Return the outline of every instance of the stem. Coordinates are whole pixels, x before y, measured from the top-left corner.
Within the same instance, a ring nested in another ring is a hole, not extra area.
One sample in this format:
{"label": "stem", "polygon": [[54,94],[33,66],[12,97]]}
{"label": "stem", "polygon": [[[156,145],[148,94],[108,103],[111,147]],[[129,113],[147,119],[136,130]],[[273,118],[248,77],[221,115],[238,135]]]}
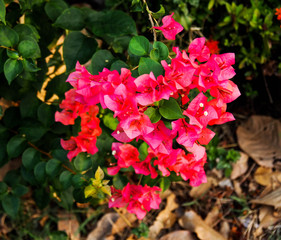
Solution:
{"label": "stem", "polygon": [[0,48],[2,48],[7,49],[13,51],[17,51],[15,49],[3,46],[0,46]]}
{"label": "stem", "polygon": [[117,212],[120,217],[124,220],[127,225],[131,228],[132,226],[128,219],[121,213],[119,209],[114,207],[113,209]]}
{"label": "stem", "polygon": [[146,1],[147,0],[143,0],[144,5],[145,3],[147,13],[148,13],[149,20],[151,24],[153,33],[154,41],[154,42],[157,41],[156,33],[156,29],[155,31],[154,26],[155,26],[153,21],[153,17]]}

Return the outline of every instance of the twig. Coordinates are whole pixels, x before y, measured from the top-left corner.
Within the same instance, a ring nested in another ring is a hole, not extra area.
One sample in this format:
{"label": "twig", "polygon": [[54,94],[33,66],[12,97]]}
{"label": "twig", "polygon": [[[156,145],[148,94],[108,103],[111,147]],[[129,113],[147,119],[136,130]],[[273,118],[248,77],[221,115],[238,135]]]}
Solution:
{"label": "twig", "polygon": [[154,24],[152,15],[150,9],[149,10],[148,5],[146,1],[147,0],[143,0],[144,5],[145,3],[147,13],[148,13],[150,24],[151,22],[152,28],[154,39],[154,41],[157,41],[156,32],[154,28],[155,25]]}
{"label": "twig", "polygon": [[242,180],[240,181],[240,185],[248,178],[254,168],[256,164],[254,163],[249,170]]}
{"label": "twig", "polygon": [[132,226],[128,219],[121,213],[119,209],[114,207],[113,209],[117,212],[120,217],[124,220],[127,225],[131,228]]}
{"label": "twig", "polygon": [[267,92],[270,103],[273,104],[273,100],[269,89],[268,86],[265,76],[263,74],[264,85],[265,83],[266,92]]}

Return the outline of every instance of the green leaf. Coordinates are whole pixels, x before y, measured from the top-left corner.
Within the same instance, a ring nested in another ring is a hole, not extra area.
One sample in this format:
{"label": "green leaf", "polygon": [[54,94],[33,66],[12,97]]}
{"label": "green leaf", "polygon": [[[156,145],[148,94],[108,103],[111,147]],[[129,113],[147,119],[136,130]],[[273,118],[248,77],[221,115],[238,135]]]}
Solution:
{"label": "green leaf", "polygon": [[59,180],[62,185],[63,189],[66,189],[71,186],[72,182],[72,173],[66,170],[67,171],[64,171],[60,174],[59,179]]}
{"label": "green leaf", "polygon": [[37,112],[38,120],[44,124],[44,126],[49,127],[53,124],[55,119],[54,119],[56,108],[55,110],[54,106],[46,104],[47,103],[42,103],[37,110]]}
{"label": "green leaf", "polygon": [[26,148],[27,144],[26,139],[19,135],[15,135],[17,136],[12,137],[9,141],[7,145],[7,152],[9,157],[12,158],[18,157],[24,150]]}
{"label": "green leaf", "polygon": [[41,154],[36,149],[32,148],[28,148],[23,152],[22,159],[22,163],[25,168],[29,170],[33,169],[36,164],[40,161],[40,158]]}
{"label": "green leaf", "polygon": [[0,182],[0,195],[6,193],[8,189],[8,187],[6,183],[4,182]]}
{"label": "green leaf", "polygon": [[7,56],[12,59],[18,59],[19,57],[19,53],[18,52],[7,49]]}
{"label": "green leaf", "polygon": [[171,120],[180,119],[178,118],[183,118],[182,111],[179,105],[175,99],[173,98],[168,99],[170,100],[164,100],[163,104],[160,106],[159,111],[162,116],[167,119]]}
{"label": "green leaf", "polygon": [[24,135],[30,142],[35,142],[41,139],[43,136],[48,130],[48,128],[47,128],[41,124],[41,123],[34,119],[28,119],[24,121],[19,129],[20,134]]}
{"label": "green leaf", "polygon": [[23,59],[22,61],[24,70],[28,72],[36,72],[40,70],[42,70],[36,66],[37,65],[33,63],[32,60]]}
{"label": "green leaf", "polygon": [[[81,189],[81,188],[85,183],[85,181],[83,179],[83,175],[81,174],[75,174],[77,175],[73,175],[71,181],[72,184],[74,188],[78,188]],[[83,193],[83,197],[84,195],[84,191],[82,191]]]}
{"label": "green leaf", "polygon": [[22,61],[13,59],[9,59],[5,62],[4,67],[4,74],[9,84],[22,72],[23,68],[23,66]]}
{"label": "green leaf", "polygon": [[161,177],[160,184],[160,188],[161,188],[163,192],[167,190],[168,188],[169,190],[169,188],[171,184],[171,183],[170,179],[169,179],[165,177],[163,177],[162,179]]}
{"label": "green leaf", "polygon": [[200,0],[189,0],[190,5],[191,5],[197,8],[199,5]]}
{"label": "green leaf", "polygon": [[61,169],[61,162],[59,160],[55,159],[50,159],[46,164],[46,168],[45,168],[47,175],[53,178],[54,177],[59,174],[59,173]]}
{"label": "green leaf", "polygon": [[133,54],[139,56],[143,56],[148,55],[149,51],[149,40],[143,36],[135,36],[130,40],[129,47],[129,51]]}
{"label": "green leaf", "polygon": [[152,123],[156,123],[157,122],[161,119],[161,114],[160,116],[159,109],[157,108],[149,107],[144,113],[149,117]]}
{"label": "green leaf", "polygon": [[150,56],[153,60],[158,61],[164,60],[168,58],[169,52],[168,48],[164,43],[157,41],[153,43],[153,49],[150,53]]}
{"label": "green leaf", "polygon": [[37,180],[42,183],[45,181],[46,177],[46,172],[45,167],[46,169],[46,163],[44,162],[40,162],[35,166],[34,171],[34,175]]}
{"label": "green leaf", "polygon": [[164,70],[160,63],[157,62],[149,58],[145,58],[141,57],[139,64],[139,66],[138,71],[140,75],[145,74],[150,74],[148,73],[153,72],[155,77],[157,78],[158,76],[163,74]]}
{"label": "green leaf", "polygon": [[19,36],[19,41],[28,40],[26,39],[32,40],[32,39],[36,41],[37,43],[40,38],[40,36],[37,30],[33,25],[29,24],[17,24],[13,29],[16,31]]}
{"label": "green leaf", "polygon": [[9,194],[5,196],[2,201],[2,206],[4,210],[7,214],[13,218],[15,218],[17,215],[19,210],[20,204],[20,200],[17,196],[10,194]]}
{"label": "green leaf", "polygon": [[114,187],[118,189],[122,189],[126,186],[128,182],[128,178],[127,177],[123,175],[118,174],[114,176],[113,179],[113,183]]}
{"label": "green leaf", "polygon": [[82,11],[79,9],[74,7],[70,7],[72,8],[65,9],[61,14],[56,20],[54,24],[54,26],[64,28],[62,29],[66,29],[74,31],[78,31],[83,29],[85,25],[83,11]]}
{"label": "green leaf", "polygon": [[72,70],[75,66],[77,61],[79,61],[81,65],[82,64],[86,63],[91,57],[96,50],[97,46],[97,41],[93,38],[86,37],[85,35],[80,32],[72,32],[67,35],[67,36],[64,42],[63,47],[63,55],[65,63],[67,67],[67,71],[68,71]]}
{"label": "green leaf", "polygon": [[92,30],[95,35],[100,37],[107,38],[114,38],[118,36],[132,35],[136,35],[137,34],[136,25],[134,21],[130,16],[125,13],[121,11],[113,10],[114,11],[101,12],[97,12],[93,15],[89,21],[89,26]]}
{"label": "green leaf", "polygon": [[3,0],[0,0],[0,20],[6,25],[5,17],[6,15],[6,9],[5,4]]}
{"label": "green leaf", "polygon": [[48,204],[50,200],[50,198],[49,194],[44,187],[40,187],[40,189],[35,189],[33,192],[33,197],[35,201],[37,206],[41,209],[45,208]]}
{"label": "green leaf", "polygon": [[102,119],[105,126],[114,131],[116,128],[119,122],[120,121],[116,120],[118,119],[113,117],[113,113],[109,112],[111,113],[109,113],[105,115],[104,116]]}
{"label": "green leaf", "polygon": [[110,69],[109,68],[115,58],[114,57],[111,53],[110,51],[106,50],[99,50],[92,56],[91,61],[91,63],[89,69],[90,72],[95,75],[102,71],[105,67],[106,68]]}
{"label": "green leaf", "polygon": [[91,159],[88,157],[86,153],[79,153],[75,158],[73,162],[74,162],[74,167],[79,171],[83,171],[87,170],[91,167],[92,163]]}
{"label": "green leaf", "polygon": [[158,19],[163,16],[165,15],[165,9],[161,3],[160,5],[160,10],[158,10],[158,11],[154,13],[155,12],[151,12],[152,16],[156,19]]}
{"label": "green leaf", "polygon": [[20,54],[23,58],[31,58],[35,59],[40,57],[41,55],[40,49],[39,46],[35,40],[29,39],[31,40],[24,40],[20,42],[18,46],[18,50]]}
{"label": "green leaf", "polygon": [[61,14],[64,10],[68,8],[68,5],[62,0],[51,0],[47,2],[44,8],[45,11],[49,18],[53,21],[55,21]]}
{"label": "green leaf", "polygon": [[111,66],[110,69],[111,71],[116,70],[120,73],[119,74],[121,73],[121,68],[126,68],[128,69],[129,67],[125,62],[121,60],[119,60],[115,61]]}
{"label": "green leaf", "polygon": [[28,187],[21,184],[19,184],[15,186],[12,190],[12,192],[15,196],[20,197],[23,195],[26,195],[24,194],[28,193],[29,189]]}
{"label": "green leaf", "polygon": [[11,47],[15,46],[18,42],[19,41],[19,37],[16,31],[15,31],[9,27],[4,25],[0,25],[0,45],[7,47]]}
{"label": "green leaf", "polygon": [[139,157],[141,160],[145,160],[146,156],[147,158],[148,152],[148,147],[149,147],[147,143],[145,142],[143,142],[140,146],[138,150],[139,152]]}

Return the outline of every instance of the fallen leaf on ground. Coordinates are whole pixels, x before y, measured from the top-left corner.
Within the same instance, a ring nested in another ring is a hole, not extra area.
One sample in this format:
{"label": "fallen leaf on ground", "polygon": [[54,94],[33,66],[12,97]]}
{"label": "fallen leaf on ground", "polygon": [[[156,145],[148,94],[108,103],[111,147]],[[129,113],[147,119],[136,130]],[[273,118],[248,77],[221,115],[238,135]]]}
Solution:
{"label": "fallen leaf on ground", "polygon": [[243,192],[241,187],[240,182],[239,182],[236,180],[234,180],[233,183],[235,193],[240,197],[243,196]]}
{"label": "fallen leaf on ground", "polygon": [[60,213],[58,216],[59,219],[58,224],[58,230],[61,231],[65,231],[69,238],[69,239],[74,240],[79,240],[80,238],[79,227],[79,223],[77,220],[75,215],[70,213]]}
{"label": "fallen leaf on ground", "polygon": [[87,236],[87,240],[98,240],[105,239],[106,236],[110,234],[112,227],[115,221],[118,219],[119,215],[116,213],[107,213],[99,220],[95,229]]}
{"label": "fallen leaf on ground", "polygon": [[274,191],[273,191],[266,195],[260,198],[251,200],[250,202],[253,203],[266,205],[273,206],[276,208],[277,208],[281,207],[281,188],[279,188]]}
{"label": "fallen leaf on ground", "polygon": [[175,231],[161,237],[159,240],[195,240],[190,231],[182,230],[178,230],[180,231]]}
{"label": "fallen leaf on ground", "polygon": [[149,227],[149,238],[152,239],[156,239],[157,236],[161,230],[167,228],[171,228],[174,224],[175,223],[177,218],[176,214],[172,212],[173,210],[177,209],[179,205],[176,202],[176,195],[174,194],[172,194],[167,197],[167,201],[165,209],[159,213],[154,222],[152,226]]}
{"label": "fallen leaf on ground", "polygon": [[119,209],[120,213],[121,214],[113,225],[112,228],[112,233],[113,235],[118,233],[122,233],[125,228],[128,227],[128,223],[132,224],[133,223],[137,220],[137,218],[135,214],[130,213],[125,210],[127,209]]}
{"label": "fallen leaf on ground", "polygon": [[205,223],[200,216],[195,213],[193,210],[185,212],[184,216],[179,219],[179,224],[184,228],[190,231],[192,231],[196,233],[199,239],[204,240],[226,240],[220,233],[216,231]]}
{"label": "fallen leaf on ground", "polygon": [[248,160],[249,156],[246,154],[242,152],[240,152],[240,158],[236,163],[232,164],[233,170],[232,168],[231,177],[229,177],[233,180],[241,176],[246,173],[246,172],[248,168]]}
{"label": "fallen leaf on ground", "polygon": [[220,232],[222,236],[226,239],[230,238],[229,237],[230,230],[230,226],[228,222],[226,221],[222,221],[220,225]]}
{"label": "fallen leaf on ground", "polygon": [[260,166],[269,167],[273,167],[273,162],[277,159],[281,159],[281,122],[268,116],[261,116],[253,115],[243,124],[237,128],[237,133],[238,143],[241,148],[245,152],[255,160]]}
{"label": "fallen leaf on ground", "polygon": [[216,179],[212,177],[207,177],[207,182],[200,185],[201,186],[196,187],[192,187],[191,191],[189,193],[190,196],[194,198],[197,198],[201,196],[205,193],[213,186],[217,186],[218,182],[217,179]]}
{"label": "fallen leaf on ground", "polygon": [[210,212],[209,212],[204,220],[204,222],[208,225],[212,227],[216,226],[214,225],[217,221],[219,219],[220,211],[219,207],[216,205],[215,205]]}
{"label": "fallen leaf on ground", "polygon": [[259,167],[256,171],[254,175],[254,178],[257,183],[263,186],[266,186],[272,184],[274,180],[275,181],[281,182],[281,172],[279,171],[277,171],[273,172],[271,168]]}

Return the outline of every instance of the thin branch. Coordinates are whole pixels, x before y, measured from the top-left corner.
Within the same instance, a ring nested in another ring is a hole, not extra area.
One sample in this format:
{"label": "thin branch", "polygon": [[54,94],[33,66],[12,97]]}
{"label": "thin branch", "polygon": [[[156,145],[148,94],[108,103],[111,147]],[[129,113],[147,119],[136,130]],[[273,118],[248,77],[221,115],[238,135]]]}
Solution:
{"label": "thin branch", "polygon": [[148,5],[146,1],[147,0],[143,0],[144,5],[145,3],[147,13],[148,13],[150,24],[151,22],[152,28],[154,39],[154,41],[157,41],[156,32],[155,28],[154,30],[155,25],[153,21],[153,17],[149,8],[148,9]]}

